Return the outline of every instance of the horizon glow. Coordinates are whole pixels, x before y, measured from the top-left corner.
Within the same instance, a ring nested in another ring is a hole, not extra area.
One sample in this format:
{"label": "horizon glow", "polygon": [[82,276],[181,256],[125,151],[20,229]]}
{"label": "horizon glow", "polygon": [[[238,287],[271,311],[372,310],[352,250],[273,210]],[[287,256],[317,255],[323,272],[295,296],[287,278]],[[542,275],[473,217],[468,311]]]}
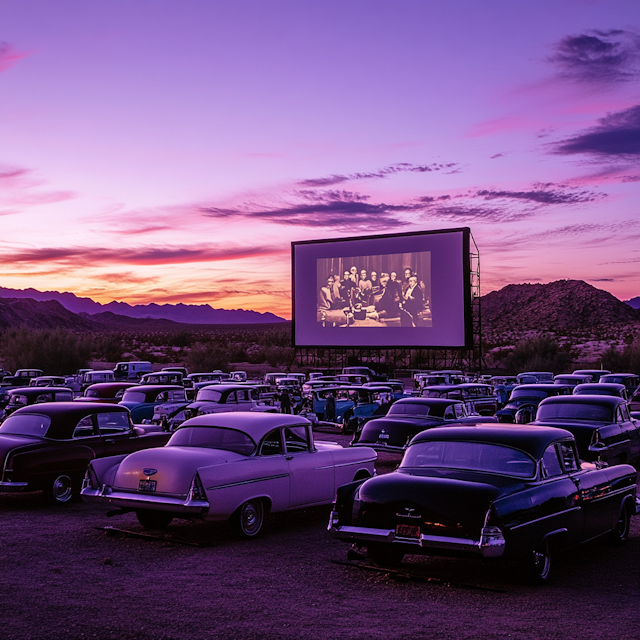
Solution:
{"label": "horizon glow", "polygon": [[634,0],[547,0],[524,4],[506,0],[433,2],[331,1],[196,1],[185,5],[166,0],[115,0],[105,3],[0,0],[0,140],[1,287],[66,291],[101,302],[210,304],[213,308],[245,308],[291,318],[290,242],[469,226],[480,252],[482,295],[512,283],[581,279],[624,300],[640,295],[639,273],[640,36]]}

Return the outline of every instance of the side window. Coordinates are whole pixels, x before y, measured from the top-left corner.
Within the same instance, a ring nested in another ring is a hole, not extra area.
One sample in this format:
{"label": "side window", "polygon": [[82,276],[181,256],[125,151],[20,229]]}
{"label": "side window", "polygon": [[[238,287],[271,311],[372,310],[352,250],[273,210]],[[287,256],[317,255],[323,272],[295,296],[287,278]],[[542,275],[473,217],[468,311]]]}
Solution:
{"label": "side window", "polygon": [[455,404],[457,405],[453,405],[455,416],[457,419],[462,418],[466,416],[465,405],[461,404]]}
{"label": "side window", "polygon": [[559,475],[563,473],[555,445],[551,444],[544,452],[542,462],[545,473],[545,477],[551,477]]}
{"label": "side window", "polygon": [[128,413],[123,411],[115,412],[101,413],[97,414],[98,427],[100,435],[110,435],[127,432],[130,430],[129,417]]}
{"label": "side window", "polygon": [[276,429],[268,434],[263,440],[260,451],[260,455],[275,455],[283,453],[282,443],[280,433],[280,429]]}
{"label": "side window", "polygon": [[89,437],[94,435],[94,427],[92,417],[91,415],[85,417],[76,425],[72,438],[80,438]]}
{"label": "side window", "polygon": [[564,469],[567,472],[578,470],[578,466],[574,450],[572,443],[568,442],[561,442],[559,445],[560,453]]}
{"label": "side window", "polygon": [[44,393],[46,394],[41,394],[36,397],[35,403],[43,403],[50,402],[53,400],[52,395],[51,393]]}
{"label": "side window", "polygon": [[156,397],[155,402],[159,403],[163,403],[167,401],[168,399],[168,393],[167,391],[159,393]]}
{"label": "side window", "polygon": [[169,393],[169,400],[175,402],[180,401],[184,401],[185,399],[185,394],[184,390],[174,390]]}
{"label": "side window", "polygon": [[452,404],[445,409],[444,415],[444,419],[447,420],[454,420],[455,418],[454,410]]}
{"label": "side window", "polygon": [[245,402],[249,401],[248,393],[247,390],[239,390],[235,392],[237,397],[238,402]]}
{"label": "side window", "polygon": [[237,404],[237,401],[236,392],[231,392],[226,396],[226,400],[224,400],[225,404]]}
{"label": "side window", "polygon": [[300,426],[302,427],[294,427],[286,428],[284,432],[286,448],[287,453],[291,453],[309,451],[310,449],[306,427]]}

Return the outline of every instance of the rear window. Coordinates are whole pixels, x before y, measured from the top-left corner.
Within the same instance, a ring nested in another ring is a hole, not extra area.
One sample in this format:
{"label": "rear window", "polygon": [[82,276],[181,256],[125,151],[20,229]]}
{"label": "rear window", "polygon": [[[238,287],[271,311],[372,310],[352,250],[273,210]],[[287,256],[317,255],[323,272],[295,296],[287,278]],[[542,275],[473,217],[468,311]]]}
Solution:
{"label": "rear window", "polygon": [[220,391],[216,390],[203,388],[198,392],[197,397],[197,401],[221,402],[222,394]]}
{"label": "rear window", "polygon": [[126,391],[123,396],[123,402],[128,402],[143,403],[147,402],[146,395],[144,392],[136,391]]}
{"label": "rear window", "polygon": [[46,416],[29,414],[30,415],[19,415],[9,416],[0,426],[0,433],[5,434],[10,434],[45,437],[51,422],[50,418]]}
{"label": "rear window", "polygon": [[514,399],[520,397],[539,398],[543,399],[549,396],[547,392],[540,390],[520,390],[516,388],[511,393],[510,399]]}
{"label": "rear window", "polygon": [[236,430],[217,427],[184,427],[178,429],[173,435],[166,446],[183,446],[209,448],[229,451],[248,456],[254,452],[256,447],[255,442],[246,434]]}
{"label": "rear window", "polygon": [[420,443],[410,446],[406,452],[400,467],[441,468],[477,471],[522,478],[530,478],[536,475],[536,462],[524,452],[509,447],[488,443],[449,441],[433,441]]}
{"label": "rear window", "polygon": [[[423,416],[427,416],[433,413],[433,408],[427,405],[419,403],[394,403],[391,407],[387,415],[402,415]],[[442,410],[439,415],[442,416]]]}
{"label": "rear window", "polygon": [[539,405],[537,416],[538,421],[567,419],[568,420],[580,420],[602,422],[613,422],[613,413],[609,407],[593,404],[556,404]]}

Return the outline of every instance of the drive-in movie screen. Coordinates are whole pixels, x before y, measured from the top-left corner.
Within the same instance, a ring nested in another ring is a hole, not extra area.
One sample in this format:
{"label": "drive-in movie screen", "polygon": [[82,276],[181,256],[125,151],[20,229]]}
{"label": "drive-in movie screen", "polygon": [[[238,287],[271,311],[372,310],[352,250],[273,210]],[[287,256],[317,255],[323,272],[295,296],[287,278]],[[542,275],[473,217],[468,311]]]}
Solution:
{"label": "drive-in movie screen", "polygon": [[441,231],[316,241],[294,242],[292,248],[294,339],[296,346],[321,347],[440,347],[464,347],[468,344],[471,320],[470,315],[469,236],[468,228]]}

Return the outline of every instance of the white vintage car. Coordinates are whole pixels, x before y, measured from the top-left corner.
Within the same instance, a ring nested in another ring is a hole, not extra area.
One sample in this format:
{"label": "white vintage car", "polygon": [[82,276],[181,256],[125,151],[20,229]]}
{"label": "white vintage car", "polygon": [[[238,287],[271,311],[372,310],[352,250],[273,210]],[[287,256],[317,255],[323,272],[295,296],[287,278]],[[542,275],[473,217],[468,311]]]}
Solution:
{"label": "white vintage car", "polygon": [[314,442],[310,422],[298,416],[265,413],[237,412],[197,416],[182,423],[165,446],[131,454],[93,460],[89,465],[81,493],[85,501],[135,511],[140,523],[146,528],[164,528],[175,518],[194,518],[212,520],[229,520],[238,537],[251,538],[259,534],[267,513],[332,503],[338,487],[374,475],[375,450],[367,448],[344,448],[336,443]]}

